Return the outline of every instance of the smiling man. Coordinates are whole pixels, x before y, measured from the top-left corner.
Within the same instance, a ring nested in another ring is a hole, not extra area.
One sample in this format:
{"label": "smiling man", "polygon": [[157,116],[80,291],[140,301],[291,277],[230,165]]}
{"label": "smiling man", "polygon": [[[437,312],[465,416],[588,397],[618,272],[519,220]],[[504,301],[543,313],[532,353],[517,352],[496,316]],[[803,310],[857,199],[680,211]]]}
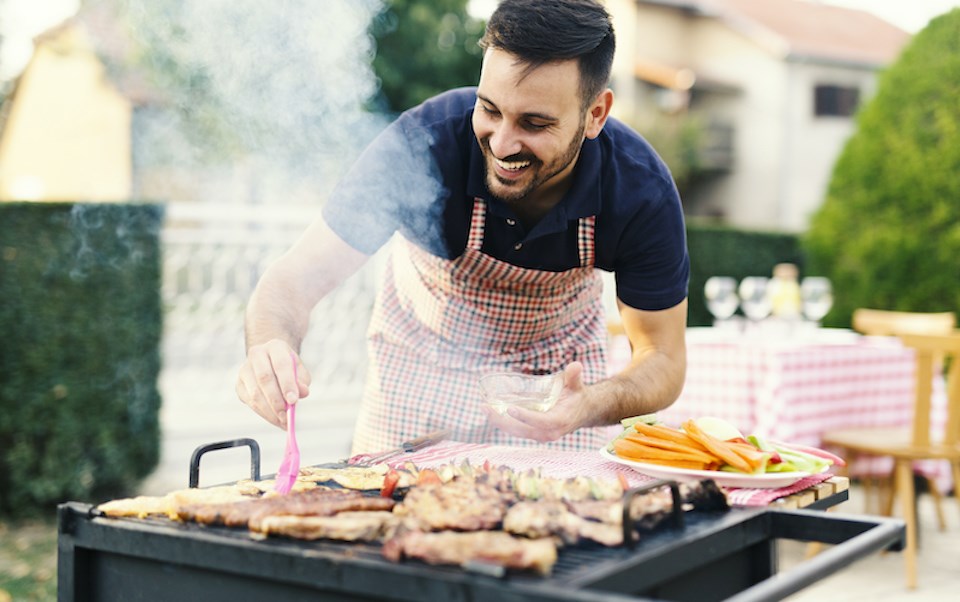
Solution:
{"label": "smiling man", "polygon": [[[246,320],[247,359],[239,374],[236,391],[243,401],[271,423],[285,427],[284,404],[309,394],[309,373],[298,357],[312,308],[393,236],[391,251],[368,332],[371,362],[354,440],[354,452],[374,452],[438,429],[453,429],[457,438],[518,445],[541,444],[560,449],[597,449],[609,439],[603,427],[628,416],[654,412],[674,402],[682,387],[686,364],[684,336],[689,268],[681,203],[669,172],[654,150],[634,131],[610,116],[614,93],[607,87],[616,43],[610,17],[599,3],[589,0],[504,0],[489,20],[483,41],[484,56],[479,86],[448,91],[404,113],[369,146],[335,189],[319,220],[264,275],[250,301]],[[496,369],[534,374],[561,373],[564,385],[557,404],[546,413],[514,407],[502,416],[481,403],[478,377]],[[632,345],[632,361],[622,372],[607,378],[605,364],[606,328],[598,269],[614,272],[621,320]],[[292,361],[298,361],[299,382],[295,382]]]}
{"label": "smiling man", "polygon": [[532,223],[544,215],[560,201],[572,181],[571,177],[585,135],[592,139],[598,135],[609,112],[613,94],[607,89],[589,114],[585,115],[580,100],[578,63],[572,60],[542,65],[532,71],[508,51],[490,45],[485,54],[472,122],[474,133],[484,155],[487,187],[491,195],[509,204],[513,210]]}

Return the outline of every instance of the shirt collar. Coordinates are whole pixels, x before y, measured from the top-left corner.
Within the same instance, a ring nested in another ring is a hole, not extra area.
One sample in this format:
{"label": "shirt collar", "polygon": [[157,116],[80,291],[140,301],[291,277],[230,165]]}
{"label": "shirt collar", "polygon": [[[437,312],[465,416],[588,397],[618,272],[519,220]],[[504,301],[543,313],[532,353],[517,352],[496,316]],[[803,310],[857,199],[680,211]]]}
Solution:
{"label": "shirt collar", "polygon": [[[569,221],[585,217],[599,215],[602,203],[601,175],[602,152],[599,138],[584,140],[573,176],[573,183],[561,202],[555,207],[541,220],[536,229],[543,233],[566,230]],[[471,143],[466,191],[470,199],[478,197],[487,201],[489,210],[496,215],[504,217],[515,217],[509,207],[491,197],[484,181],[484,173],[483,156],[475,137]]]}

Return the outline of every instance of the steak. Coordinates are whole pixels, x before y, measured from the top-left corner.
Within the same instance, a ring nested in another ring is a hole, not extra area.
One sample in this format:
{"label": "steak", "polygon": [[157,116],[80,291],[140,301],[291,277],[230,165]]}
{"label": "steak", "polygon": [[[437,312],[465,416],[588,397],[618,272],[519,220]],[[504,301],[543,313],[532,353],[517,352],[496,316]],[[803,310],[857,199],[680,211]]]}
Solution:
{"label": "steak", "polygon": [[467,533],[447,531],[435,533],[428,533],[411,531],[385,541],[383,548],[383,555],[391,561],[398,561],[405,557],[418,559],[431,564],[458,565],[468,567],[473,563],[481,562],[512,569],[533,570],[541,574],[549,574],[557,559],[557,548],[553,538],[528,539],[516,537],[501,531],[480,531]]}

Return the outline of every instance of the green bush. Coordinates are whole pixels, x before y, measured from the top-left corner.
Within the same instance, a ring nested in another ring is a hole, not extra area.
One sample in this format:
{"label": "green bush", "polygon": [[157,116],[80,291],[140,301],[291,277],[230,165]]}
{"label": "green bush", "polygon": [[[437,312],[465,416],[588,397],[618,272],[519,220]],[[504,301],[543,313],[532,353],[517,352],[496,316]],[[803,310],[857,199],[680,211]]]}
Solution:
{"label": "green bush", "polygon": [[727,227],[704,225],[688,222],[687,227],[688,246],[691,262],[691,270],[689,290],[688,326],[703,326],[712,324],[713,318],[707,309],[703,293],[706,280],[712,276],[730,276],[739,280],[747,276],[771,276],[773,268],[777,263],[786,262],[795,263],[803,270],[803,258],[797,237],[793,234],[739,230]]}
{"label": "green bush", "polygon": [[162,208],[153,205],[45,203],[0,203],[0,365],[0,514],[17,515],[48,509],[62,500],[96,500],[130,489],[156,466],[159,456],[159,395],[157,387],[162,316],[160,295],[161,257],[159,234],[163,216]]}
{"label": "green bush", "polygon": [[810,266],[833,279],[837,290],[834,316],[848,315],[857,307],[912,311],[960,311],[960,8],[935,19],[911,41],[897,61],[879,79],[877,92],[858,114],[858,128],[844,148],[834,168],[825,203],[816,215],[802,243]]}

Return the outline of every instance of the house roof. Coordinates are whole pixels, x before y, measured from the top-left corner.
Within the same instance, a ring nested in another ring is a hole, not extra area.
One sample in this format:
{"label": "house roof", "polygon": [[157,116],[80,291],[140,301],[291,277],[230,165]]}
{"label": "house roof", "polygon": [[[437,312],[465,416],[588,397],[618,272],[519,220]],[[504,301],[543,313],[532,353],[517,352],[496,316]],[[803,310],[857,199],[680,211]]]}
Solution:
{"label": "house roof", "polygon": [[717,19],[766,48],[788,59],[808,59],[880,67],[893,62],[911,37],[909,33],[882,19],[864,11],[801,0],[638,0],[643,4],[671,7],[705,17]]}
{"label": "house roof", "polygon": [[95,51],[108,70],[112,82],[120,94],[136,105],[159,103],[163,96],[157,88],[149,84],[141,74],[131,69],[114,69],[110,67],[124,67],[134,50],[134,43],[105,3],[85,3],[76,14],[36,36],[34,40],[35,47],[45,44],[56,44],[58,39],[72,29],[80,29],[91,49]]}

